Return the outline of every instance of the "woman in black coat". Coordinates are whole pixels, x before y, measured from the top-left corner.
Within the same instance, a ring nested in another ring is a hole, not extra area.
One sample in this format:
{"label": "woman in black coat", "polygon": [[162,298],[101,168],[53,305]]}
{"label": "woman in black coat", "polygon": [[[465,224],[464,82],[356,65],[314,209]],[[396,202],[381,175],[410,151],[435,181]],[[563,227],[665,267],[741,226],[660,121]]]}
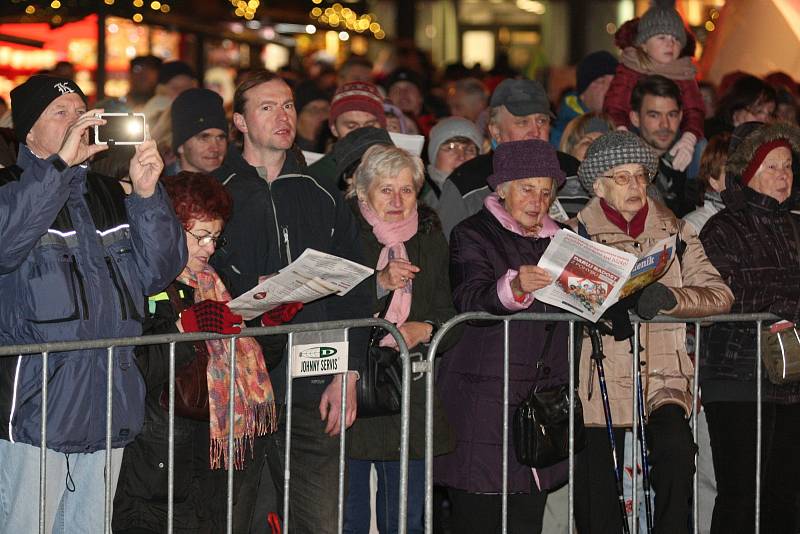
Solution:
{"label": "woman in black coat", "polygon": [[[375,297],[374,314],[387,308],[386,319],[397,324],[410,350],[412,361],[423,360],[427,352],[427,345],[438,326],[455,315],[449,288],[448,271],[448,248],[437,216],[431,209],[416,203],[424,178],[421,160],[394,146],[374,146],[365,153],[354,177],[352,206],[361,224],[361,235],[366,263],[376,266],[376,276],[367,281],[373,284]],[[345,512],[344,533],[369,533],[370,517],[369,473],[373,464],[378,472],[377,517],[380,533],[396,532],[399,472],[400,415],[365,418],[359,416],[350,431],[349,488]],[[411,395],[410,447],[408,494],[408,533],[421,533],[424,504],[424,439],[425,381],[412,375]],[[441,454],[451,449],[449,429],[436,402],[434,408],[434,454]],[[454,341],[454,336],[446,336],[439,348],[445,351]],[[392,345],[394,340],[386,337],[381,344]]]}

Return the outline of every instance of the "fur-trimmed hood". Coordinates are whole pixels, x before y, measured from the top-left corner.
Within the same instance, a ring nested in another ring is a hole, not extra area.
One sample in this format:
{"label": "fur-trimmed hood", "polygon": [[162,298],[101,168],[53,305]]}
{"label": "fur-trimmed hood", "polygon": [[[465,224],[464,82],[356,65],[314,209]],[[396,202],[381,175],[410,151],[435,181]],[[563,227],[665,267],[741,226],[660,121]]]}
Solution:
{"label": "fur-trimmed hood", "polygon": [[[766,143],[782,139],[787,141],[792,147],[793,160],[796,165],[800,156],[800,128],[782,123],[776,123],[758,127],[747,135],[728,155],[725,168],[726,174],[726,190],[722,192],[722,197],[727,207],[731,209],[740,209],[744,204],[743,185],[741,181],[741,177],[759,147]],[[791,199],[793,204],[796,199]]]}

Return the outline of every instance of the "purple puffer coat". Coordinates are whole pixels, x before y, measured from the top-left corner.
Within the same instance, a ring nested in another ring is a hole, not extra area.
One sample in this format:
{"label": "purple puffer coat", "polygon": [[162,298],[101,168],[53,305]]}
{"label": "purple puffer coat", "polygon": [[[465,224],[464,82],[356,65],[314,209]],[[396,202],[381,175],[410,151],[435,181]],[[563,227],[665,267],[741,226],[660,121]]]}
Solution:
{"label": "purple puffer coat", "polygon": [[[502,491],[503,323],[467,324],[459,343],[445,355],[439,372],[437,387],[449,420],[458,437],[455,452],[434,458],[434,478],[438,484],[476,493],[498,493]],[[522,265],[535,265],[550,242],[550,238],[527,238],[505,229],[485,207],[481,211],[465,220],[454,229],[450,241],[450,275],[455,307],[458,312],[483,311],[500,315],[513,314],[499,300],[496,281],[510,269],[518,269]],[[568,323],[557,323],[549,348],[537,373],[536,362],[540,358],[547,335],[545,322],[514,321],[509,326],[510,353],[508,493],[530,493],[532,480],[532,469],[516,462],[511,435],[511,423],[516,406],[526,397],[533,384],[548,388],[568,382]],[[537,470],[542,487],[551,486],[554,469]],[[557,308],[534,301],[527,312],[560,312]]]}

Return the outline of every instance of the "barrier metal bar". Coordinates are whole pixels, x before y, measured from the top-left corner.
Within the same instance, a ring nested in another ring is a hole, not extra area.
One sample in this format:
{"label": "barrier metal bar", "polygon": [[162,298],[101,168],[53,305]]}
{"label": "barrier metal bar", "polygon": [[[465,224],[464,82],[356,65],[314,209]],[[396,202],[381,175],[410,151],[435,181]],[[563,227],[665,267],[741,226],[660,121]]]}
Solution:
{"label": "barrier metal bar", "polygon": [[168,471],[167,486],[168,498],[167,521],[167,534],[173,534],[174,524],[174,446],[175,438],[174,434],[175,404],[175,354],[176,344],[173,342],[169,344],[169,376],[168,399]]}
{"label": "barrier metal bar", "polygon": [[[283,517],[282,515],[284,533],[288,534],[290,521],[289,522],[290,512],[289,502],[290,500],[290,487],[291,433],[293,394],[291,367],[287,361],[286,380],[286,429],[284,459],[284,482],[283,505]],[[293,345],[293,333],[288,333],[287,348],[287,358],[291,357],[291,348]],[[276,431],[280,432],[280,428]]]}
{"label": "barrier metal bar", "polygon": [[[338,532],[342,532],[344,523],[344,496],[345,478],[346,434],[345,430],[346,426],[346,422],[347,394],[346,396],[348,377],[346,372],[342,374],[342,379],[340,393],[341,397],[339,429],[340,428],[339,469],[338,492],[338,511],[337,528]],[[349,329],[345,329],[345,341],[349,341]]]}
{"label": "barrier metal bar", "polygon": [[[508,325],[510,321],[560,321],[569,323],[568,353],[570,364],[570,453],[568,478],[569,490],[568,512],[570,533],[574,530],[574,425],[573,421],[575,394],[574,389],[574,359],[580,347],[576,347],[574,342],[575,322],[586,322],[570,313],[519,313],[512,316],[498,316],[483,312],[465,312],[444,323],[430,342],[427,358],[425,425],[425,486],[424,533],[431,534],[433,530],[433,435],[434,361],[440,342],[455,325],[469,321],[502,321],[504,325],[504,396],[508,385],[508,378],[505,372],[508,355]],[[762,434],[762,412],[761,326],[763,321],[778,320],[777,316],[760,313],[714,315],[697,319],[672,317],[660,315],[649,321],[645,321],[632,314],[631,319],[635,326],[635,351],[632,367],[634,375],[640,359],[638,323],[664,323],[695,324],[695,359],[693,388],[693,401],[696,408],[692,411],[693,437],[697,443],[697,405],[699,382],[699,364],[701,323],[757,323],[757,329],[757,437],[756,480],[756,518],[755,533],[759,534],[761,486],[760,482]],[[699,531],[698,476],[696,468],[693,480],[693,523],[695,532]],[[507,494],[507,442],[504,447],[503,489],[504,509],[504,526],[506,519],[505,501]],[[638,524],[637,503],[638,498],[636,488],[638,474],[634,468],[634,474],[632,498],[634,505],[634,529]],[[633,416],[634,434],[637,427],[636,411],[638,404],[634,379],[632,390],[634,412]],[[632,458],[635,463],[638,444],[635,434],[632,441],[634,449]],[[504,429],[507,429],[507,396],[504,400]]]}
{"label": "barrier metal bar", "polygon": [[[638,476],[637,461],[639,453],[638,430],[638,401],[637,382],[639,361],[640,357],[639,348],[640,339],[639,325],[634,325],[633,352],[631,360],[632,380],[632,427],[631,431],[632,439],[631,459],[632,473],[632,506],[631,510],[632,520],[631,532],[635,534],[638,533]],[[622,447],[624,452],[625,439],[623,439]],[[625,455],[623,452],[623,465]]]}
{"label": "barrier metal bar", "polygon": [[755,534],[760,534],[760,511],[761,489],[761,477],[762,463],[761,459],[762,445],[762,377],[761,353],[762,321],[758,319],[757,324],[757,352],[755,366],[756,364],[756,386],[757,390],[756,409],[756,461],[755,513],[755,523],[754,530]]}
{"label": "barrier metal bar", "polygon": [[508,429],[509,389],[509,320],[504,320],[503,367],[503,415],[502,460],[502,500],[501,511],[502,515],[501,522],[502,533],[507,534],[508,480]]}
{"label": "barrier metal bar", "polygon": [[40,469],[39,492],[39,534],[45,534],[46,526],[45,524],[46,518],[46,441],[47,413],[48,383],[48,352],[42,352],[42,407],[40,438]]}
{"label": "barrier metal bar", "polygon": [[568,533],[575,533],[574,516],[574,486],[575,452],[575,430],[574,419],[575,397],[575,321],[570,319],[569,324],[568,355],[569,375],[569,448],[568,471]]}
{"label": "barrier metal bar", "polygon": [[107,347],[107,369],[106,392],[106,432],[105,471],[104,476],[105,480],[104,525],[104,530],[105,534],[111,534],[111,528],[113,497],[111,490],[113,485],[112,480],[113,475],[111,458],[112,450],[112,437],[113,431],[112,427],[113,407],[113,380],[114,358],[114,346],[112,345]]}
{"label": "barrier metal bar", "polygon": [[228,458],[227,481],[227,512],[226,516],[227,530],[227,534],[233,534],[233,490],[235,458],[235,440],[234,436],[235,414],[235,401],[236,389],[235,385],[236,371],[236,339],[241,336],[230,338],[229,382],[228,431]]}
{"label": "barrier metal bar", "polygon": [[[699,367],[700,349],[701,323],[698,321],[694,323],[695,334],[694,351],[694,373],[692,389],[692,403],[693,403],[691,415],[693,442],[698,445],[698,422],[700,405],[699,401]],[[699,533],[699,444],[695,453],[695,470],[693,476],[693,501],[692,524],[694,533]]]}

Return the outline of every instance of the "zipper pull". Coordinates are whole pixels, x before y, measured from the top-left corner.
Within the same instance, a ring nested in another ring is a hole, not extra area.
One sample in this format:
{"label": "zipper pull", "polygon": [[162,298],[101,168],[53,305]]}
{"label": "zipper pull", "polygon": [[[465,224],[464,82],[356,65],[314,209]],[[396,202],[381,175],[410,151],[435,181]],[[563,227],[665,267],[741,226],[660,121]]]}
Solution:
{"label": "zipper pull", "polygon": [[282,227],[282,232],[288,263],[292,263],[292,258],[289,240],[289,234],[287,225]]}

